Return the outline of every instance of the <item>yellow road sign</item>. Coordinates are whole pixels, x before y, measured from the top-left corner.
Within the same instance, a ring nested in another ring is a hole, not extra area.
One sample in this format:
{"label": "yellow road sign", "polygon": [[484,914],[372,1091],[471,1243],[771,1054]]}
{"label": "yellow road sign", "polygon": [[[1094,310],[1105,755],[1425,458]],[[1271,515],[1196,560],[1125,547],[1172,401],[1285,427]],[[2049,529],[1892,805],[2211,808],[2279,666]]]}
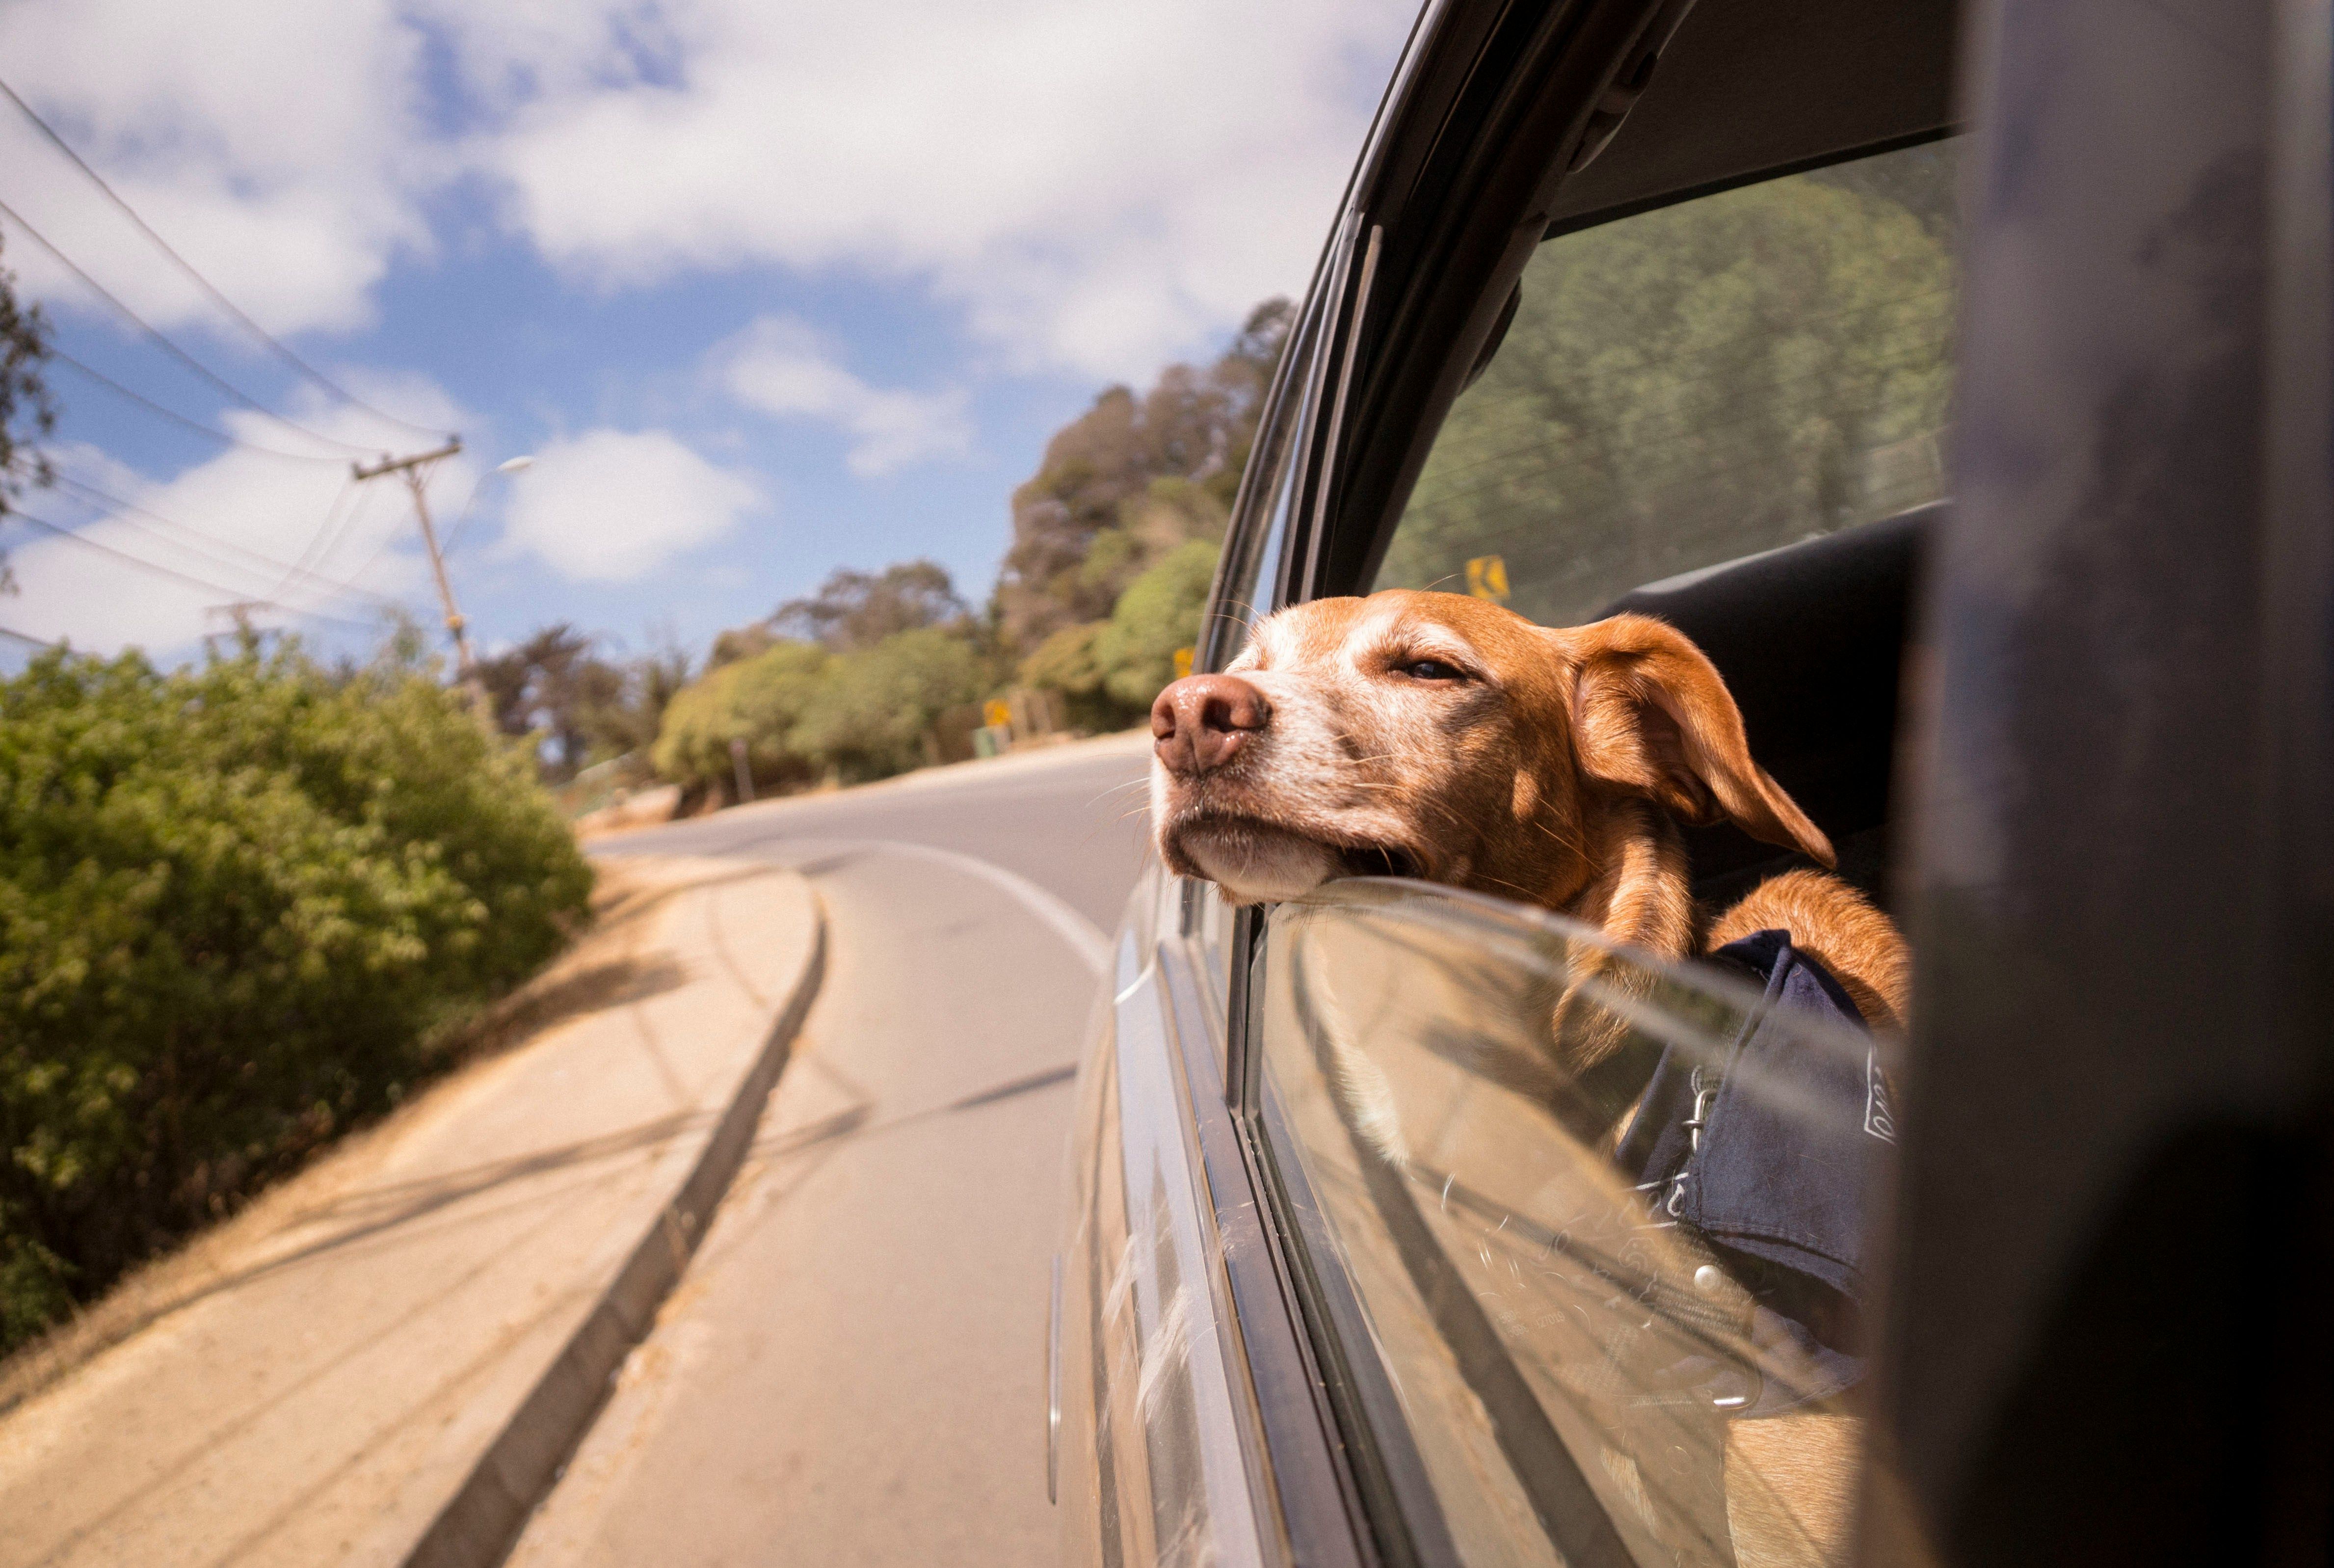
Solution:
{"label": "yellow road sign", "polygon": [[1466,573],[1469,593],[1476,598],[1504,603],[1510,596],[1509,582],[1503,558],[1496,553],[1470,559],[1466,563]]}
{"label": "yellow road sign", "polygon": [[1174,649],[1172,659],[1176,678],[1187,678],[1192,671],[1196,649],[1191,646]]}
{"label": "yellow road sign", "polygon": [[989,699],[983,704],[984,723],[990,727],[1000,728],[1009,726],[1012,719],[1009,703],[1000,699]]}

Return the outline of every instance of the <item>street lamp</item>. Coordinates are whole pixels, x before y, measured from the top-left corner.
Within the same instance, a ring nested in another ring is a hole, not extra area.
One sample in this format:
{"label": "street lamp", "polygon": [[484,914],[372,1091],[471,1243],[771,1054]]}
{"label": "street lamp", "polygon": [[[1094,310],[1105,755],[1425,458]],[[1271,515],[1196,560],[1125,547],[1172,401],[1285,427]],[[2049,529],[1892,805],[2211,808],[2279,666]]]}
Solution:
{"label": "street lamp", "polygon": [[443,553],[450,555],[469,519],[473,507],[487,481],[494,476],[515,473],[533,466],[536,459],[531,455],[520,455],[506,460],[483,475],[476,481],[454,527],[448,534]]}

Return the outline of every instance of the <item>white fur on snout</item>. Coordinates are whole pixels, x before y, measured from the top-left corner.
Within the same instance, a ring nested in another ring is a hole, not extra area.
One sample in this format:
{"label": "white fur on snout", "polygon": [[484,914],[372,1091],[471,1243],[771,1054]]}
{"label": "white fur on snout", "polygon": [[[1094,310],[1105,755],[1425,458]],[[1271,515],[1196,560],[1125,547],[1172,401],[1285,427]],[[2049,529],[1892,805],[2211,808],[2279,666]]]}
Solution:
{"label": "white fur on snout", "polygon": [[1238,902],[1289,900],[1347,871],[1349,851],[1385,850],[1402,853],[1428,876],[1448,872],[1434,850],[1447,835],[1431,803],[1453,762],[1452,729],[1471,700],[1466,693],[1388,677],[1392,660],[1432,658],[1476,670],[1482,657],[1453,630],[1385,608],[1355,622],[1332,649],[1307,642],[1296,620],[1303,607],[1268,619],[1228,670],[1257,688],[1269,705],[1269,721],[1246,736],[1235,757],[1202,774],[1177,776],[1154,762],[1151,784],[1153,819],[1163,860],[1216,880]]}
{"label": "white fur on snout", "polygon": [[1223,826],[1202,823],[1187,830],[1179,840],[1185,854],[1236,903],[1278,902],[1302,898],[1338,874],[1341,869],[1336,855],[1325,845],[1284,832],[1244,823]]}

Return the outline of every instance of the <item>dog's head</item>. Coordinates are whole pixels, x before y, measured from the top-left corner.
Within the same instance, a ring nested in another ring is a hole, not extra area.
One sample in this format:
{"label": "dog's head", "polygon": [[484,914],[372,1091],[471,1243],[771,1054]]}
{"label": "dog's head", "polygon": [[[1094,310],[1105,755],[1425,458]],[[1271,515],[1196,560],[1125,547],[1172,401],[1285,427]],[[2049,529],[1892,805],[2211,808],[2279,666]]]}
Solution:
{"label": "dog's head", "polygon": [[1216,881],[1235,903],[1294,899],[1340,875],[1406,874],[1563,909],[1596,877],[1602,822],[1620,803],[1648,800],[1690,825],[1731,821],[1753,836],[1833,863],[1829,842],[1750,755],[1741,717],[1716,669],[1684,635],[1661,621],[1627,614],[1577,629],[1545,629],[1485,601],[1450,593],[1392,591],[1295,605],[1266,620],[1226,672],[1177,680],[1154,703],[1152,799],[1156,845],[1170,870]]}

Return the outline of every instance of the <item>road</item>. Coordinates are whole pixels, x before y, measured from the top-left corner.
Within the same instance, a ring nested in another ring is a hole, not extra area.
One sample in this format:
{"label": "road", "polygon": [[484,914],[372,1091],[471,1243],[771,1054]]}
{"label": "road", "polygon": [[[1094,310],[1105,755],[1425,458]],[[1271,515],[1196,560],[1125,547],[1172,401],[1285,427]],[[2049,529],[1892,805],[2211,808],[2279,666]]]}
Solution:
{"label": "road", "polygon": [[512,1560],[517,1564],[1041,1564],[1056,1560],[1058,1527],[1044,1493],[1044,1336],[1073,1067],[1096,992],[1104,948],[1144,855],[1143,739],[1117,739],[920,776],[891,785],[759,805],[607,842],[596,853],[687,853],[776,861],[810,875],[827,909],[830,954],[825,981],[761,1128],[756,1150],[663,1316]]}

